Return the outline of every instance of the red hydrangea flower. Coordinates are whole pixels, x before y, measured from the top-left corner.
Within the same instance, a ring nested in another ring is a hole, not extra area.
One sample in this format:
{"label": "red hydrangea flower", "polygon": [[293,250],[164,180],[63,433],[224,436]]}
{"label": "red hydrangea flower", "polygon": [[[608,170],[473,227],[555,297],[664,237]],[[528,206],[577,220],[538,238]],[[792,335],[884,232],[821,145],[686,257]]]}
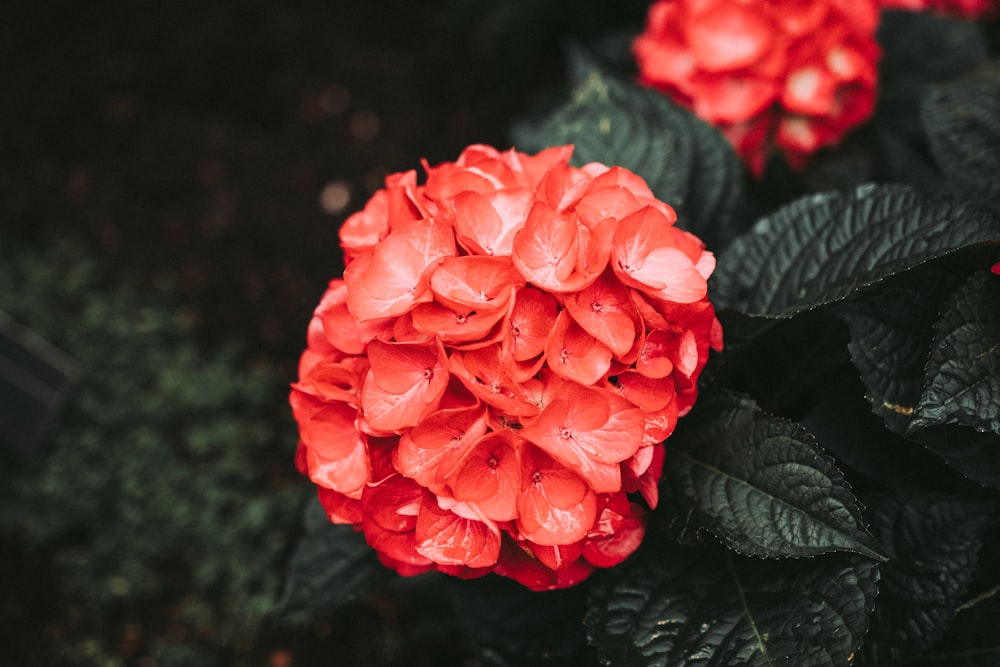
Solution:
{"label": "red hydrangea flower", "polygon": [[782,152],[792,166],[800,169],[817,150],[839,143],[848,132],[870,118],[874,107],[879,49],[874,37],[879,8],[874,0],[658,0],[649,9],[645,31],[632,42],[641,82],[661,90],[724,133],[753,172],[760,176],[771,152]]}
{"label": "red hydrangea flower", "polygon": [[572,146],[555,147],[533,155],[476,145],[466,149],[456,162],[426,167],[426,183],[418,184],[416,171],[392,175],[361,211],[349,217],[339,233],[347,264],[343,278],[331,281],[313,316],[290,400],[301,433],[297,465],[316,485],[330,521],[356,525],[385,564],[406,575],[435,570],[466,578],[496,572],[537,590],[579,583],[596,567],[612,567],[634,551],[644,535],[646,508],[655,507],[663,459],[662,442],[696,400],[698,378],[711,348],[722,349],[721,328],[705,291],[715,260],[698,238],[675,227],[674,209],[655,198],[643,179],[624,169],[597,164],[569,167]]}
{"label": "red hydrangea flower", "polygon": [[880,6],[884,9],[894,9],[916,11],[929,11],[945,15],[968,19],[973,19],[985,16],[995,16],[998,9],[998,0],[880,0]]}

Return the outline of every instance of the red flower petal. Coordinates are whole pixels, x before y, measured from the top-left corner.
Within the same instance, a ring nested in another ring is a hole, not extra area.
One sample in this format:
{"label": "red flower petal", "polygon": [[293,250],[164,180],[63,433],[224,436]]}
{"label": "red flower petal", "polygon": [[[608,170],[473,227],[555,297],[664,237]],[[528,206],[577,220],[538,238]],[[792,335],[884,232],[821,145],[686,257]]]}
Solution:
{"label": "red flower petal", "polygon": [[425,195],[435,201],[446,201],[468,191],[487,193],[504,187],[504,181],[490,174],[478,169],[471,169],[456,163],[443,163],[435,167],[431,167],[424,162],[427,179],[425,189]]}
{"label": "red flower petal", "polygon": [[468,407],[440,410],[430,415],[401,436],[392,461],[398,471],[425,487],[434,490],[456,471],[476,443],[486,432],[486,410],[480,405]]}
{"label": "red flower petal", "polygon": [[632,403],[647,413],[651,413],[661,410],[674,400],[674,380],[668,376],[660,378],[651,378],[632,370],[627,370],[617,375],[617,383],[623,396]]}
{"label": "red flower petal", "polygon": [[506,536],[502,542],[501,557],[495,568],[496,573],[514,580],[533,591],[554,590],[573,586],[585,580],[594,569],[592,565],[581,558],[574,562],[564,569],[554,570],[548,567],[536,557],[527,544],[522,546]]}
{"label": "red flower petal", "polygon": [[637,549],[645,535],[645,512],[637,505],[629,502],[624,494],[618,494],[604,499],[603,508],[593,530],[588,535],[583,544],[583,556],[589,562],[601,568],[613,567],[621,563]]}
{"label": "red flower petal", "polygon": [[672,221],[655,208],[648,207],[619,222],[614,238],[612,254],[614,272],[623,283],[647,292],[659,298],[680,303],[689,303],[705,298],[707,291],[707,283],[695,264],[683,250],[677,247],[678,237],[671,232]]}
{"label": "red flower petal", "polygon": [[[665,449],[662,445],[652,447],[653,458],[648,467],[640,476],[639,483],[639,491],[649,507],[654,510],[658,506],[659,490],[659,482],[662,474],[662,470],[665,457]],[[676,422],[676,416],[673,421]]]}
{"label": "red flower petal", "polygon": [[612,353],[610,349],[588,333],[570,317],[568,311],[564,310],[557,317],[556,324],[546,343],[545,352],[549,368],[564,378],[586,385],[594,384],[603,378],[610,368]]}
{"label": "red flower petal", "polygon": [[702,118],[715,123],[740,122],[755,118],[777,100],[780,90],[776,82],[769,77],[750,74],[729,74],[699,73],[692,77],[690,87],[695,113]]}
{"label": "red flower petal", "polygon": [[410,576],[428,571],[434,562],[417,552],[415,548],[416,543],[414,530],[400,531],[391,531],[366,518],[362,525],[365,538],[369,545],[377,551],[381,561],[406,576]]}
{"label": "red flower petal", "polygon": [[303,393],[326,402],[333,401],[344,401],[356,407],[360,405],[359,396],[361,383],[368,369],[368,360],[363,357],[347,357],[338,361],[333,361],[334,357],[326,356],[306,372],[300,374],[301,380],[293,385],[293,398]]}
{"label": "red flower petal", "polygon": [[494,332],[497,340],[492,340],[491,332],[504,315],[506,311],[496,310],[481,312],[465,309],[456,310],[436,302],[419,304],[410,314],[414,329],[428,336],[437,336],[446,344],[476,343],[485,341],[496,342],[502,338],[505,331],[501,328]]}
{"label": "red flower petal", "polygon": [[749,66],[760,60],[774,45],[774,28],[760,11],[733,3],[716,3],[711,8],[694,14],[687,26],[687,41],[699,65],[707,71],[731,71]]}
{"label": "red flower petal", "polygon": [[668,377],[674,370],[672,355],[676,346],[676,335],[669,331],[653,330],[646,335],[639,355],[636,362],[636,368],[638,372],[647,377],[656,379]]}
{"label": "red flower petal", "polygon": [[574,150],[573,144],[547,148],[534,155],[519,152],[512,149],[503,153],[500,158],[517,173],[522,174],[522,179],[518,182],[524,185],[533,185],[539,183],[547,173],[557,166],[568,164]]}
{"label": "red flower petal", "polygon": [[527,287],[517,292],[513,308],[510,315],[509,337],[507,338],[506,351],[517,361],[526,361],[535,358],[543,352],[548,336],[554,326],[558,312],[558,304],[552,295],[531,287]]}
{"label": "red flower petal", "polygon": [[451,511],[440,509],[432,495],[428,494],[417,518],[415,530],[415,551],[436,563],[448,565],[463,565],[473,568],[489,567],[495,564],[499,558],[501,541],[499,530],[492,528],[483,522],[461,517]]}
{"label": "red flower petal", "polygon": [[450,227],[431,220],[422,220],[397,227],[369,253],[360,256],[345,269],[344,278],[348,290],[347,305],[352,315],[360,321],[401,315],[418,303],[431,300],[432,296],[427,284],[426,275],[439,259],[455,255],[455,242]]}
{"label": "red flower petal", "polygon": [[471,253],[482,256],[507,256],[511,254],[514,235],[524,226],[530,208],[534,200],[532,192],[524,187],[512,190],[505,190],[494,192],[461,192],[452,199],[455,215],[454,220],[456,235],[460,243]]}
{"label": "red flower petal", "polygon": [[[632,45],[632,49],[639,67],[639,79],[642,83],[663,89],[674,97],[686,102],[690,97],[690,79],[697,71],[697,63],[693,54],[678,35],[646,32],[636,38]],[[657,2],[650,9],[650,17],[662,8],[676,6],[675,3]]]}
{"label": "red flower petal", "polygon": [[[656,201],[653,194],[645,180],[640,176],[629,170],[618,166],[612,166],[603,173],[596,176],[587,188],[587,192],[578,204],[576,208],[578,212],[589,201],[591,196],[610,191],[618,192],[618,188],[623,188],[637,199]],[[633,212],[621,207],[615,206],[610,210],[616,211],[607,217],[621,218]],[[603,198],[607,194],[599,194]]]}
{"label": "red flower petal", "polygon": [[629,292],[610,272],[605,272],[597,281],[579,292],[568,295],[565,301],[566,308],[572,316],[574,321],[600,342],[609,347],[616,357],[623,357],[631,349],[635,339],[635,325],[638,315]]}
{"label": "red flower petal", "polygon": [[781,102],[790,112],[808,114],[822,114],[828,111],[833,105],[837,88],[837,82],[828,70],[817,65],[805,65],[789,73],[785,80],[785,86],[781,93]]}
{"label": "red flower petal", "polygon": [[384,431],[395,431],[415,425],[427,414],[435,409],[448,384],[449,377],[446,354],[438,341],[437,346],[406,343],[385,343],[374,339],[367,348],[371,366],[362,388],[361,398],[365,419],[372,428]]}
{"label": "red flower petal", "polygon": [[360,524],[363,518],[362,505],[359,499],[351,498],[341,493],[321,486],[316,486],[319,500],[331,522],[337,524]]}
{"label": "red flower petal", "polygon": [[338,279],[330,282],[327,289],[315,311],[315,316],[321,324],[321,329],[324,336],[336,349],[348,354],[361,354],[364,350],[364,344],[360,337],[360,333],[356,322],[347,309],[347,287],[343,280]]}
{"label": "red flower petal", "polygon": [[537,408],[526,401],[519,385],[511,376],[507,366],[502,359],[502,352],[499,344],[488,347],[462,352],[453,352],[449,359],[450,369],[471,393],[503,414],[515,416],[529,416],[537,413]]}
{"label": "red flower petal", "polygon": [[670,394],[671,402],[658,411],[645,413],[646,424],[642,443],[649,445],[662,443],[672,433],[676,426],[677,421],[681,408],[681,402],[676,391]]}
{"label": "red flower petal", "polygon": [[632,214],[649,203],[640,201],[627,189],[618,185],[599,188],[595,190],[591,189],[578,203],[575,208],[580,221],[589,227],[593,227],[602,221],[610,218],[618,220]]}
{"label": "red flower petal", "polygon": [[505,308],[512,293],[512,288],[519,289],[525,285],[524,279],[517,270],[509,257],[491,257],[468,255],[460,257],[447,258],[440,263],[431,276],[430,285],[437,301],[455,310],[494,311]]}
{"label": "red flower petal", "polygon": [[533,542],[543,545],[566,545],[582,540],[592,526],[596,517],[596,495],[579,476],[544,453],[532,447],[527,447],[522,450],[521,492],[517,502],[518,517],[517,524],[522,535]]}
{"label": "red flower petal", "polygon": [[424,498],[424,490],[414,481],[400,475],[393,475],[378,483],[369,485],[365,488],[361,501],[365,517],[366,531],[368,525],[373,523],[386,530],[396,532],[412,531],[416,527],[417,516]]}
{"label": "red flower petal", "polygon": [[385,188],[375,192],[362,211],[353,214],[346,219],[339,231],[341,246],[344,250],[346,263],[350,263],[352,258],[370,250],[389,233],[392,224],[397,225],[404,221],[423,218],[407,195],[407,191],[416,186],[416,173],[414,169],[406,172],[391,175],[386,178]]}
{"label": "red flower petal", "polygon": [[314,413],[309,419],[300,424],[300,434],[307,447],[307,468],[310,479],[317,484],[340,492],[352,497],[359,497],[361,490],[368,481],[367,455],[365,449],[365,442],[355,425],[357,410],[343,403],[332,403]]}
{"label": "red flower petal", "polygon": [[521,485],[521,464],[518,453],[521,443],[520,439],[508,431],[492,432],[480,439],[465,459],[461,468],[454,477],[452,484],[454,498],[458,501],[475,504],[487,518],[497,521],[509,521],[517,518],[517,501]]}
{"label": "red flower petal", "polygon": [[540,562],[550,569],[557,571],[565,570],[574,566],[583,554],[584,540],[567,545],[557,545],[549,546],[530,543],[525,544],[530,547],[531,551]]}
{"label": "red flower petal", "polygon": [[522,429],[521,435],[582,476],[596,492],[614,492],[622,488],[618,463],[631,457],[642,443],[646,424],[642,411],[632,405],[625,399],[606,390],[581,386],[572,382],[565,382],[560,388],[556,396],[542,411],[535,420]]}
{"label": "red flower petal", "polygon": [[539,203],[544,203],[553,210],[560,212],[564,212],[572,208],[586,190],[592,178],[585,171],[573,168],[566,164],[553,165],[538,184],[535,194]]}
{"label": "red flower petal", "polygon": [[539,200],[531,209],[524,227],[514,238],[512,257],[515,266],[529,282],[544,289],[554,291],[566,291],[571,288],[566,283],[576,267],[578,235],[576,223],[569,216],[560,213]]}

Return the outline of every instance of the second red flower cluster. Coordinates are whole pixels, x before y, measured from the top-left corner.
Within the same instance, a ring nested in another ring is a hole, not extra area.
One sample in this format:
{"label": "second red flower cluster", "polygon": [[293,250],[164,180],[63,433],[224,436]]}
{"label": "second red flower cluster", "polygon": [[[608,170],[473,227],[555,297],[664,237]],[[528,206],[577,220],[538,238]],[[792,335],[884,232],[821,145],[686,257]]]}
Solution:
{"label": "second red flower cluster", "polygon": [[761,175],[771,153],[780,152],[793,168],[802,168],[816,151],[840,143],[849,132],[871,118],[876,102],[880,48],[875,38],[881,9],[929,10],[969,18],[996,10],[996,0],[659,0],[650,7],[644,32],[632,42],[641,82],[661,90],[722,131],[755,175]]}

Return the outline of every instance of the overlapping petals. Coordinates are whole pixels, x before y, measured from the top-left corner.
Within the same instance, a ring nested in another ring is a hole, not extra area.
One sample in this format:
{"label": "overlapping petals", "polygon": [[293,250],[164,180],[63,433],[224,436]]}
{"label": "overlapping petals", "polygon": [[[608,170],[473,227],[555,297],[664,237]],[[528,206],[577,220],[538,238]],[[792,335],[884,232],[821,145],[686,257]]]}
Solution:
{"label": "overlapping petals", "polygon": [[847,133],[869,118],[874,107],[879,51],[875,38],[879,7],[876,0],[839,1],[833,0],[764,0],[752,3],[739,0],[657,0],[649,9],[645,31],[632,42],[641,82],[664,91],[678,102],[692,108],[697,115],[721,129],[753,172],[760,175],[771,152],[782,152],[791,165],[800,168],[815,151],[839,143]]}
{"label": "overlapping petals", "polygon": [[697,380],[711,349],[722,349],[721,330],[705,288],[715,260],[697,238],[676,228],[674,210],[654,198],[644,180],[627,170],[598,164],[570,167],[571,146],[555,147],[534,155],[471,145],[455,162],[426,167],[426,182],[419,185],[414,171],[395,175],[340,230],[347,266],[343,279],[332,280],[314,314],[290,400],[300,433],[298,465],[316,485],[331,522],[355,524],[386,565],[405,575],[435,570],[467,578],[495,571],[534,589],[560,588],[580,582],[596,567],[611,567],[628,557],[643,539],[646,511],[657,504],[664,440],[697,397]]}

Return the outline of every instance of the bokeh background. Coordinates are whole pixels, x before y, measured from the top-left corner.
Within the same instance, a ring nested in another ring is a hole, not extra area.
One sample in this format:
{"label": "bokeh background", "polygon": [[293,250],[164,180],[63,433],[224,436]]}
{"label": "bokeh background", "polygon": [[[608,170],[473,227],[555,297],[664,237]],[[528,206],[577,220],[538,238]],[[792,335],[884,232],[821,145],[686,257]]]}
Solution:
{"label": "bokeh background", "polygon": [[[470,142],[509,147],[507,130],[516,119],[544,106],[564,82],[563,52],[570,43],[638,32],[646,3],[556,2],[551,0],[323,1],[32,2],[11,0],[0,14],[0,309],[9,325],[66,374],[58,392],[42,400],[54,421],[30,441],[1,443],[0,466],[0,663],[23,665],[476,665],[478,659],[444,627],[435,627],[434,599],[415,609],[391,597],[368,599],[335,614],[289,618],[278,613],[284,577],[314,491],[294,470],[295,429],[285,401],[310,314],[327,282],[343,270],[336,233],[345,216],[361,207],[387,174],[455,158]],[[6,424],[20,416],[8,399]]]}

